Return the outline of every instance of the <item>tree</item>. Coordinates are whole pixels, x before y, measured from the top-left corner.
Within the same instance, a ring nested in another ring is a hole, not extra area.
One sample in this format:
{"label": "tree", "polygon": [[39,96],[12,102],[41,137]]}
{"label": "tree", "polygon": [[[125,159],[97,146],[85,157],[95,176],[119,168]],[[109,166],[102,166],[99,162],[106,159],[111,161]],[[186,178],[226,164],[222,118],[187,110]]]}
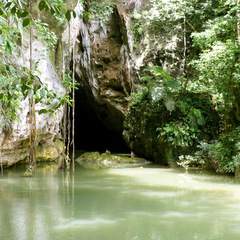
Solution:
{"label": "tree", "polygon": [[240,113],[239,109],[240,105],[239,98],[239,87],[240,75],[239,54],[240,49],[238,31],[238,16],[237,12],[238,6],[236,1],[229,1],[225,2],[221,2],[221,6],[217,8],[218,12],[215,18],[206,22],[204,31],[192,34],[195,46],[201,46],[201,54],[199,55],[199,59],[194,62],[199,74],[198,83],[204,85],[213,94],[217,94],[219,98],[219,108],[224,114],[225,126],[226,132],[236,128],[240,120]]}

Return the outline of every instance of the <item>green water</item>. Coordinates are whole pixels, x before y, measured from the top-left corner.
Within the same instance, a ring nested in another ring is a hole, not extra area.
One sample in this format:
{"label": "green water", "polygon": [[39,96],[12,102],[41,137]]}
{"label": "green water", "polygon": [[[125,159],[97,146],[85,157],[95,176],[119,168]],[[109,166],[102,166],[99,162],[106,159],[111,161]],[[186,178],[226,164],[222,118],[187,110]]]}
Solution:
{"label": "green water", "polygon": [[87,240],[199,240],[240,240],[240,186],[232,178],[201,173],[193,174],[171,169],[143,167],[97,170],[85,170],[77,167],[74,178],[69,173],[57,171],[55,166],[37,168],[37,177],[29,178],[21,177],[25,169],[5,170],[4,176],[0,176],[0,239],[7,240],[66,240],[70,239]]}

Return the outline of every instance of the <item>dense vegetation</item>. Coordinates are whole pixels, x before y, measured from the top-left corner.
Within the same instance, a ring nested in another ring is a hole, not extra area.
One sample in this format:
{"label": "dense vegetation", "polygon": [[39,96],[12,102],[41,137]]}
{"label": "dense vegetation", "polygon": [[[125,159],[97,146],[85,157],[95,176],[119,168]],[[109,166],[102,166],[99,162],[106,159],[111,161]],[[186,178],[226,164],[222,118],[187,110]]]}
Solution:
{"label": "dense vegetation", "polygon": [[[136,103],[144,104],[146,92],[151,95],[152,104],[156,103],[156,98],[164,102],[165,107],[169,113],[174,112],[175,108],[181,109],[182,114],[176,119],[170,119],[162,126],[155,129],[160,132],[160,136],[164,137],[166,143],[170,143],[177,148],[180,145],[190,145],[194,142],[198,144],[198,149],[194,155],[190,156],[180,156],[179,164],[185,166],[198,163],[204,163],[204,159],[211,160],[217,170],[232,173],[240,166],[240,151],[239,132],[240,114],[239,110],[240,104],[240,74],[239,56],[240,44],[240,28],[239,1],[235,0],[206,1],[198,0],[190,0],[164,1],[150,0],[151,7],[146,5],[144,10],[132,13],[134,23],[133,28],[135,39],[135,43],[139,44],[146,34],[146,26],[149,25],[147,32],[153,45],[157,45],[158,40],[164,32],[173,34],[173,30],[177,33],[181,32],[182,36],[182,44],[179,49],[182,55],[183,63],[183,69],[182,73],[174,76],[175,80],[172,79],[171,84],[175,88],[167,92],[163,85],[166,84],[166,74],[161,71],[155,71],[156,66],[152,66],[151,77],[142,77],[142,84],[141,91],[137,94],[133,94],[131,99],[132,105],[130,113],[135,111]],[[206,118],[205,109],[200,107],[202,99],[197,100],[192,98],[194,93],[204,94],[210,96],[211,101],[221,119],[218,122],[219,134],[217,132],[211,139],[205,140],[200,137],[202,132],[209,126],[205,125]],[[198,101],[193,108],[190,103]],[[149,89],[149,82],[153,85]],[[180,95],[184,95],[179,102]],[[159,107],[155,107],[157,112]],[[146,79],[150,80],[146,83]],[[176,90],[177,83],[179,85]],[[203,129],[199,128],[203,125]]]}

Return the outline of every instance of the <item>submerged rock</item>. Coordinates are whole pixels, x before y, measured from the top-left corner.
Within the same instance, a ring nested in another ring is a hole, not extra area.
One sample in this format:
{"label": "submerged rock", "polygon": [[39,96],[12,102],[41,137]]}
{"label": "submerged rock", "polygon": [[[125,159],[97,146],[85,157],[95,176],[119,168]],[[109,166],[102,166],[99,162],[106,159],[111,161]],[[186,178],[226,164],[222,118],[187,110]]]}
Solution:
{"label": "submerged rock", "polygon": [[98,152],[86,152],[76,159],[76,163],[77,162],[83,167],[89,169],[98,169],[105,168],[120,167],[124,164],[131,164],[129,165],[135,164],[139,164],[141,165],[149,163],[145,160],[146,159],[135,157],[132,158],[130,157],[123,156],[111,154],[109,151],[104,152],[106,153],[101,154]]}

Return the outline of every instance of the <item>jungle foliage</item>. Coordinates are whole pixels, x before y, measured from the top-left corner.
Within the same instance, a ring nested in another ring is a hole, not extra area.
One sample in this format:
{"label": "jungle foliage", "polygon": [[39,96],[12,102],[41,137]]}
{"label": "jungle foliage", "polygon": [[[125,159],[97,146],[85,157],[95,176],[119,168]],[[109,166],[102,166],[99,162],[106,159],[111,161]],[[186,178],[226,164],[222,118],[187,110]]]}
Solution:
{"label": "jungle foliage", "polygon": [[[36,103],[43,103],[50,106],[50,108],[40,110],[39,114],[48,112],[53,114],[64,101],[68,99],[64,94],[60,95],[48,89],[47,85],[42,83],[40,79],[41,72],[39,71],[38,66],[40,60],[44,60],[47,52],[49,52],[54,49],[56,42],[56,35],[48,29],[48,24],[35,17],[30,11],[28,1],[7,1],[4,0],[0,2],[0,53],[1,57],[0,70],[0,97],[2,112],[0,122],[0,127],[4,130],[9,130],[16,119],[17,121],[20,102],[25,100],[28,97],[34,96]],[[26,61],[23,50],[24,35],[29,35],[29,26],[32,26],[36,29],[38,38],[44,40],[47,48],[42,53],[40,57],[33,65],[32,69],[26,65]],[[60,1],[44,1],[53,15],[60,14],[60,9],[63,3]],[[22,59],[22,63],[19,67],[15,60],[17,58]],[[42,1],[39,5],[40,10],[42,7]]]}
{"label": "jungle foliage", "polygon": [[[163,33],[174,32],[182,34],[182,45],[179,49],[185,64],[183,74],[173,79],[162,71],[154,71],[161,68],[161,65],[152,67],[148,73],[142,72],[142,83],[138,88],[138,93],[133,93],[130,101],[133,109],[136,102],[140,103],[146,100],[143,96],[148,92],[152,96],[150,101],[162,100],[169,113],[174,114],[175,109],[179,109],[181,113],[177,119],[169,121],[156,129],[161,137],[174,146],[188,146],[196,143],[198,147],[194,155],[186,157],[180,156],[179,165],[196,165],[197,162],[201,164],[208,161],[215,165],[218,171],[233,173],[240,165],[239,151],[240,97],[240,67],[239,63],[240,37],[240,4],[238,0],[211,0],[207,1],[199,0],[170,0],[166,1],[148,0],[151,7],[146,4],[144,10],[132,12],[133,25],[132,29],[135,37],[135,43],[140,44],[142,39],[148,34],[152,40],[153,48]],[[200,137],[203,130],[212,126],[206,124],[205,113],[206,109],[202,108],[202,99],[193,99],[195,93],[210,96],[211,103],[220,117],[218,124],[219,132],[204,140]],[[168,83],[173,84],[175,88],[169,88]]]}

